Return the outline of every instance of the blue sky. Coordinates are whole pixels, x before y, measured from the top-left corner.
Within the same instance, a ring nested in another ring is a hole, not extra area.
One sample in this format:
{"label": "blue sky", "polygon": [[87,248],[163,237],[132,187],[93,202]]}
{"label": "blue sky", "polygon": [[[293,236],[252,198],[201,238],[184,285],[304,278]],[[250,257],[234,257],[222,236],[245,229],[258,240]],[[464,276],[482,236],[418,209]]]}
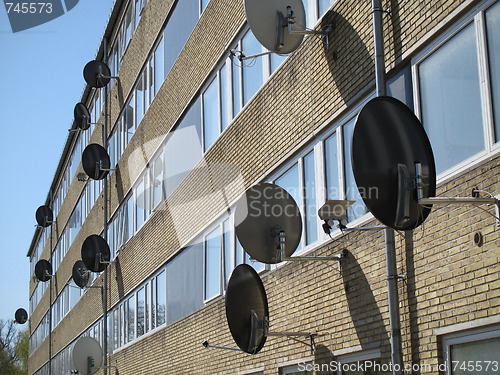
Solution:
{"label": "blue sky", "polygon": [[35,210],[44,203],[73,120],[73,110],[76,103],[80,101],[84,87],[83,68],[88,61],[93,60],[102,37],[114,0],[81,0],[73,9],[60,17],[40,26],[12,34],[4,5],[0,3],[0,127],[1,131],[0,142],[0,208],[0,256],[2,267],[0,279],[0,319],[13,319],[15,311],[21,306],[29,312],[29,260],[26,256],[35,231]]}

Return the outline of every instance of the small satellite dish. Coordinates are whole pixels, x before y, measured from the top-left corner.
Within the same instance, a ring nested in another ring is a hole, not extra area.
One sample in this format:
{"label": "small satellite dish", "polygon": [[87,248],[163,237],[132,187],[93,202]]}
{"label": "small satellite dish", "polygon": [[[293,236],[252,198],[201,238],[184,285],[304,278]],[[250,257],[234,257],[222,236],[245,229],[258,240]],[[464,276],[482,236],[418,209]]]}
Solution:
{"label": "small satellite dish", "polygon": [[75,122],[78,128],[82,130],[86,130],[90,128],[91,117],[88,108],[82,103],[80,102],[75,105],[74,112],[74,116]]}
{"label": "small satellite dish", "polygon": [[26,323],[27,319],[28,319],[28,315],[26,310],[22,308],[19,308],[15,313],[15,320],[18,324],[22,324]]}
{"label": "small satellite dish", "polygon": [[94,374],[102,367],[103,359],[103,351],[98,341],[93,338],[88,336],[84,336],[77,340],[73,348],[72,355],[73,364],[78,373],[87,375]]}
{"label": "small satellite dish", "polygon": [[252,258],[263,263],[277,263],[282,261],[280,252],[279,241],[280,232],[283,231],[286,239],[285,257],[291,256],[300,243],[302,231],[302,220],[299,208],[294,200],[286,190],[277,185],[266,183],[260,183],[249,188],[237,202],[235,213],[235,231],[241,245]]}
{"label": "small satellite dish", "polygon": [[[347,209],[356,201],[348,200],[328,200],[318,211],[318,215],[320,219],[326,221],[335,220],[341,222],[347,218]],[[344,225],[347,223],[343,223]]]}
{"label": "small satellite dish", "polygon": [[[306,30],[306,18],[305,9],[302,0],[244,0],[244,5],[246,17],[251,30],[256,38],[264,47],[273,52],[281,54],[287,54],[292,52],[300,46],[305,35],[299,32]],[[292,33],[288,31],[288,19],[290,19],[290,26]]]}
{"label": "small satellite dish", "polygon": [[99,180],[104,179],[107,175],[110,169],[110,158],[106,150],[101,145],[93,143],[88,145],[84,150],[82,156],[82,165],[85,172],[89,177],[95,180]]}
{"label": "small satellite dish", "polygon": [[419,162],[422,166],[422,174],[424,178],[423,197],[427,198],[435,195],[436,189],[436,172],[432,149],[428,138],[420,121],[408,107],[397,99],[391,97],[381,96],[370,100],[363,108],[357,118],[352,141],[352,161],[354,176],[361,196],[368,209],[380,222],[396,230],[408,230],[416,228],[424,222],[431,210],[429,206],[424,207],[418,204],[417,192],[415,184],[416,170],[415,164]]}
{"label": "small satellite dish", "polygon": [[36,278],[40,281],[45,282],[49,281],[52,276],[52,267],[50,263],[46,260],[45,259],[41,259],[36,263],[35,268],[35,274]]}
{"label": "small satellite dish", "polygon": [[82,260],[79,260],[74,263],[72,270],[72,276],[74,281],[76,285],[82,288],[86,287],[88,284],[90,271],[87,268]]}
{"label": "small satellite dish", "polygon": [[41,205],[37,210],[35,216],[37,223],[40,227],[48,227],[52,224],[53,220],[53,212],[51,208],[47,205]]}
{"label": "small satellite dish", "polygon": [[83,71],[83,75],[85,80],[91,87],[96,88],[101,88],[107,85],[112,77],[111,76],[111,72],[108,66],[104,62],[93,60],[86,64]]}
{"label": "small satellite dish", "polygon": [[242,350],[250,354],[256,354],[261,350],[265,343],[266,339],[266,330],[269,319],[269,313],[266,293],[262,282],[256,271],[248,265],[244,264],[240,264],[233,271],[228,283],[225,300],[226,310],[226,316],[230,331],[236,344]]}
{"label": "small satellite dish", "polygon": [[82,260],[84,264],[90,271],[95,272],[102,272],[106,268],[106,264],[110,261],[110,250],[108,245],[106,241],[101,236],[95,235],[91,235],[85,239],[82,245],[81,254]]}

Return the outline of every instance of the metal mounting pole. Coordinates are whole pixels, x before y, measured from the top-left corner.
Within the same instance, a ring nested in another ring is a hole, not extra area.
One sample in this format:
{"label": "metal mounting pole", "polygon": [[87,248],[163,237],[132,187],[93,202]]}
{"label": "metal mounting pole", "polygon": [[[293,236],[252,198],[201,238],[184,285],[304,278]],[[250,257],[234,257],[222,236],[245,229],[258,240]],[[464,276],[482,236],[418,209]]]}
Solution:
{"label": "metal mounting pole", "polygon": [[[49,345],[48,350],[49,354],[48,367],[49,367],[48,374],[51,375],[52,373],[51,363],[52,351],[52,283],[53,275],[51,275],[49,283]],[[50,226],[50,240],[49,242],[50,254],[52,254],[52,246],[53,242],[52,238],[53,232],[52,227],[53,229],[53,222]],[[50,193],[50,207],[52,210],[53,204],[53,194],[51,188]]]}
{"label": "metal mounting pole", "polygon": [[[395,239],[394,230],[387,228],[385,232],[387,279],[388,300],[390,320],[391,360],[393,367],[393,375],[399,375],[402,373],[401,369],[403,368],[400,323],[398,291],[397,282],[398,277],[397,274],[396,260]],[[383,34],[382,8],[380,0],[372,0],[373,29],[374,33],[375,68],[376,88],[377,96],[386,96],[385,63],[384,51]]]}

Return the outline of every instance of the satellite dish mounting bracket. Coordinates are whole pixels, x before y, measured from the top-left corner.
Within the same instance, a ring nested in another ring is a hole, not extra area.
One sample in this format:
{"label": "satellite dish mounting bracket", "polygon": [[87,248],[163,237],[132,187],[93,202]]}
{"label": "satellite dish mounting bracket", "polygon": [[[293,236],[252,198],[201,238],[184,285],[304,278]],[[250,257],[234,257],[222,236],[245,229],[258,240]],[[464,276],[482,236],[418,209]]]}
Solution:
{"label": "satellite dish mounting bracket", "polygon": [[326,43],[326,48],[328,49],[330,45],[329,40],[329,35],[332,31],[334,26],[330,25],[325,26],[322,30],[313,30],[309,29],[299,30],[292,30],[292,25],[295,24],[295,17],[294,12],[291,6],[287,6],[287,16],[285,17],[281,11],[277,11],[277,24],[278,30],[276,44],[276,50],[280,51],[279,50],[284,44],[284,34],[283,30],[286,26],[288,34],[305,35],[320,35]]}
{"label": "satellite dish mounting bracket", "polygon": [[348,254],[346,249],[342,250],[339,254],[332,256],[326,257],[322,256],[318,257],[306,256],[294,256],[292,257],[286,256],[285,250],[286,248],[286,236],[285,232],[278,227],[272,229],[272,234],[275,239],[275,243],[277,246],[278,258],[282,261],[337,261],[338,265],[339,273],[341,273],[341,263],[342,259],[346,258]]}
{"label": "satellite dish mounting bracket", "polygon": [[[468,204],[473,205],[480,205],[484,204],[491,205],[495,205],[497,214],[500,210],[500,202],[498,198],[492,196],[491,198],[482,198],[478,196],[480,192],[476,189],[473,189],[472,193],[472,197],[434,197],[424,198],[423,194],[423,190],[427,176],[424,176],[422,170],[422,166],[419,162],[415,163],[416,179],[416,187],[418,203],[423,206],[430,205],[444,205],[455,204],[464,205]],[[500,221],[500,217],[493,214],[490,214],[497,219],[497,222]]]}

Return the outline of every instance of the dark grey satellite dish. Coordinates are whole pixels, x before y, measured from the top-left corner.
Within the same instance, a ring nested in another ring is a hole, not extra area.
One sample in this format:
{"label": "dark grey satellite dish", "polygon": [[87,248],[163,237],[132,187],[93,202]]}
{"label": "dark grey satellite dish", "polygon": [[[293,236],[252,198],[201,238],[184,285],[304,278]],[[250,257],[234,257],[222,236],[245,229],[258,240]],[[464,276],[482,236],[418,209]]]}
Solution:
{"label": "dark grey satellite dish", "polygon": [[110,250],[106,240],[100,236],[96,235],[91,235],[85,239],[82,245],[81,254],[82,260],[84,264],[90,271],[95,272],[102,272],[106,268],[106,264],[110,261]]}
{"label": "dark grey satellite dish", "polygon": [[47,205],[41,205],[37,210],[35,216],[37,223],[40,227],[48,227],[52,224],[53,220],[53,212],[51,208]]}
{"label": "dark grey satellite dish", "polygon": [[102,367],[103,361],[103,351],[98,341],[93,338],[88,336],[84,336],[77,340],[73,348],[72,355],[72,360],[75,367],[79,374],[84,374],[88,375],[95,374]]}
{"label": "dark grey satellite dish", "polygon": [[44,282],[49,281],[52,276],[52,267],[50,263],[46,260],[45,259],[41,259],[36,263],[35,268],[35,275],[38,280]]}
{"label": "dark grey satellite dish", "polygon": [[[287,54],[292,52],[300,46],[305,35],[299,32],[306,30],[306,18],[305,9],[302,0],[244,0],[244,5],[247,21],[254,35],[261,44],[270,51],[281,54]],[[286,18],[290,16],[294,17],[290,26],[292,33],[288,32],[288,23]]]}
{"label": "dark grey satellite dish", "polygon": [[78,128],[82,130],[86,130],[90,128],[91,120],[90,112],[89,111],[87,107],[82,103],[80,102],[75,105],[74,112],[74,116],[75,122]]}
{"label": "dark grey satellite dish", "polygon": [[111,76],[111,72],[108,66],[104,62],[93,60],[86,64],[83,71],[83,75],[86,82],[92,87],[97,88],[101,88],[105,86],[109,83]]}
{"label": "dark grey satellite dish", "polygon": [[259,352],[265,344],[266,338],[266,329],[269,319],[269,313],[266,293],[262,282],[256,271],[250,266],[245,264],[241,264],[234,269],[228,283],[225,300],[226,310],[226,316],[230,331],[236,344],[242,350],[250,354],[255,354]]}
{"label": "dark grey satellite dish", "polygon": [[27,319],[28,319],[28,315],[26,310],[22,308],[19,308],[15,313],[15,320],[18,324],[22,324],[26,323]]}
{"label": "dark grey satellite dish", "polygon": [[82,260],[79,260],[74,263],[72,270],[72,276],[75,283],[75,284],[81,288],[83,288],[87,286],[89,281],[89,272],[90,272]]}
{"label": "dark grey satellite dish", "polygon": [[266,183],[261,183],[250,187],[237,202],[235,213],[235,232],[243,248],[253,259],[268,264],[282,261],[279,246],[279,235],[283,230],[286,241],[285,257],[291,256],[300,243],[302,231],[302,220],[299,208],[294,200],[286,190],[277,185]]}
{"label": "dark grey satellite dish", "polygon": [[93,143],[88,145],[84,150],[82,156],[82,165],[85,172],[89,177],[95,180],[99,180],[104,179],[107,175],[110,169],[110,158],[106,150],[101,145]]}
{"label": "dark grey satellite dish", "polygon": [[354,176],[361,196],[368,209],[380,222],[396,230],[408,230],[413,229],[421,225],[430,213],[431,207],[418,205],[418,201],[415,180],[416,176],[415,163],[421,163],[424,180],[423,194],[425,198],[434,196],[436,192],[436,172],[432,149],[428,138],[421,123],[411,110],[403,103],[391,97],[380,96],[370,100],[363,108],[357,118],[352,141],[352,161]]}

